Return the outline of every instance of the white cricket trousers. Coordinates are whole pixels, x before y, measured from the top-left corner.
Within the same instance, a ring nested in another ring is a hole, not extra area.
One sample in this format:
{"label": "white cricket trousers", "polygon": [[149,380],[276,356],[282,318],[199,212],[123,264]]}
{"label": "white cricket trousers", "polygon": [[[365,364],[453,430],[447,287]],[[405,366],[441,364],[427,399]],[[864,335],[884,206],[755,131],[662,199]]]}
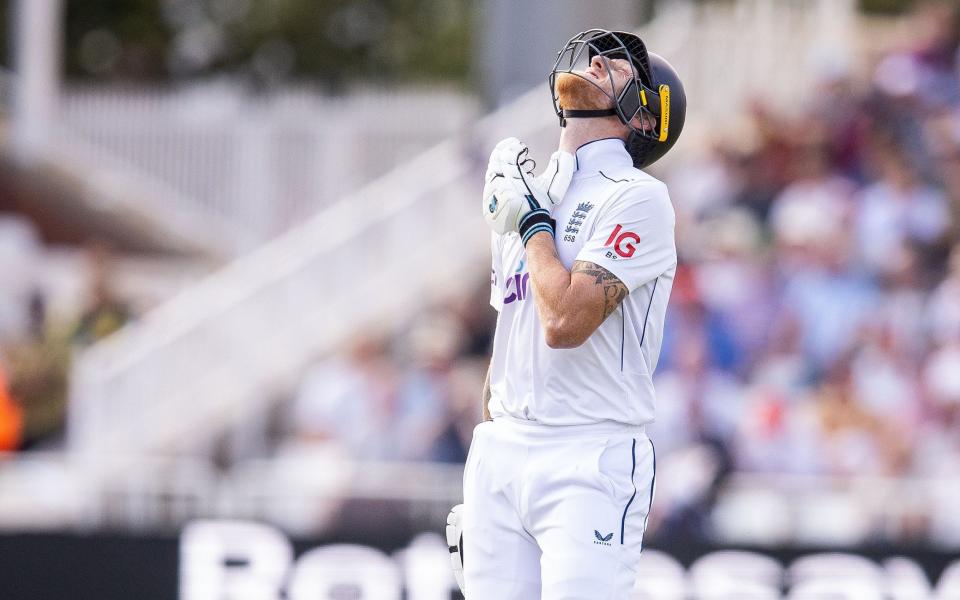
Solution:
{"label": "white cricket trousers", "polygon": [[629,600],[635,582],[636,570],[655,485],[655,452],[643,429],[620,426],[552,427],[505,418],[482,423],[475,428],[464,475],[463,561],[467,600]]}

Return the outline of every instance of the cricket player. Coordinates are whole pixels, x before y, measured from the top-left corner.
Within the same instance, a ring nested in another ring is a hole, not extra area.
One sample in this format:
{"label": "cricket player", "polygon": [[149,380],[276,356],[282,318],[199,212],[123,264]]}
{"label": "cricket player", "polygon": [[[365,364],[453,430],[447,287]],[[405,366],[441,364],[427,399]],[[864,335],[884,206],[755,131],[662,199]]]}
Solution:
{"label": "cricket player", "polygon": [[660,350],[665,313],[677,263],[674,239],[674,212],[664,184],[638,169],[665,155],[681,133],[686,103],[678,76],[662,58],[648,53],[641,39],[629,33],[591,30],[573,37],[559,54],[549,80],[554,106],[562,127],[559,147],[545,173],[535,178],[527,147],[513,137],[498,143],[490,158],[482,209],[492,235],[491,303],[499,314],[484,397],[484,421],[475,430],[464,474],[464,504],[452,512],[447,534],[468,600],[626,600],[631,594],[655,485],[655,452],[643,428],[655,418],[652,378]]}

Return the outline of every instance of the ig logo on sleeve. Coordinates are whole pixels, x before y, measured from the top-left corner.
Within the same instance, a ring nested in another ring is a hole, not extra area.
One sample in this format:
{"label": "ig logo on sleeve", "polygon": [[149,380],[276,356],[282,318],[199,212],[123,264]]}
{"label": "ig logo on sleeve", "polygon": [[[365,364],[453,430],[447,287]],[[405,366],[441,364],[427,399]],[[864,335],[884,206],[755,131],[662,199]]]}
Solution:
{"label": "ig logo on sleeve", "polygon": [[636,246],[640,241],[640,236],[630,231],[623,231],[622,225],[618,224],[614,229],[603,246],[608,246],[613,245],[613,252],[607,252],[606,256],[614,259],[618,256],[624,258],[628,258],[632,257],[636,250]]}

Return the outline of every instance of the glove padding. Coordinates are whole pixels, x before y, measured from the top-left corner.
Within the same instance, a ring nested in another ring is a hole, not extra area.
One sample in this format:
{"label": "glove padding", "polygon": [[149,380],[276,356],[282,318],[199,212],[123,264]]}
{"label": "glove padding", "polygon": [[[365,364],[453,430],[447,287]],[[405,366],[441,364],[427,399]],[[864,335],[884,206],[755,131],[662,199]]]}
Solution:
{"label": "glove padding", "polygon": [[453,507],[447,518],[446,537],[451,556],[451,564],[455,579],[463,595],[466,596],[463,569],[463,540],[462,533],[463,503]]}
{"label": "glove padding", "polygon": [[558,150],[552,154],[547,166],[543,173],[535,178],[537,184],[546,189],[551,205],[557,205],[562,201],[568,189],[576,168],[576,159],[574,155],[568,152]]}
{"label": "glove padding", "polygon": [[535,162],[529,156],[529,148],[516,138],[507,138],[498,143],[491,154],[486,175],[483,197],[483,215],[489,226],[498,234],[518,232],[524,244],[537,232],[544,231],[554,235],[555,225],[548,208],[561,201],[570,183],[575,167],[575,158],[570,153],[558,151],[552,156],[547,168],[541,176],[534,177]]}

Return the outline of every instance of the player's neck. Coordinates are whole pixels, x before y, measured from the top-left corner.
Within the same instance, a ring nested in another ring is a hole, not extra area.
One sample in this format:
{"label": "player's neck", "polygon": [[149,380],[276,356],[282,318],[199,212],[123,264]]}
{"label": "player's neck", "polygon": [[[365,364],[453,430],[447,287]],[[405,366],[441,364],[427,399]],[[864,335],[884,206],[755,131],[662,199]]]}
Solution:
{"label": "player's neck", "polygon": [[591,118],[589,119],[568,119],[565,126],[561,131],[559,150],[575,154],[577,149],[586,143],[605,138],[620,138],[625,140],[629,132],[616,118],[603,119]]}

